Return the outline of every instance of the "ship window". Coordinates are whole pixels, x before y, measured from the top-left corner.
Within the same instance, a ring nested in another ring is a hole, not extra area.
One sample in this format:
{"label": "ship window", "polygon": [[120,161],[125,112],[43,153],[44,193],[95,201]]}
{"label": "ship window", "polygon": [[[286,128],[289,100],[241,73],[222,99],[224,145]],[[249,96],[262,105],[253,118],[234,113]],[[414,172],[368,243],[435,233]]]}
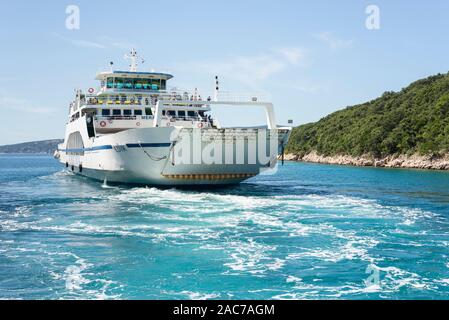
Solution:
{"label": "ship window", "polygon": [[169,116],[176,116],[176,111],[172,110],[168,110],[167,113]]}
{"label": "ship window", "polygon": [[143,88],[143,84],[142,80],[138,79],[136,79],[135,82],[134,88],[136,89],[140,89],[139,90]]}
{"label": "ship window", "polygon": [[119,109],[113,109],[113,115],[116,116],[120,116],[121,114],[121,110]]}
{"label": "ship window", "polygon": [[152,79],[151,82],[151,90],[158,90],[160,86],[160,79]]}
{"label": "ship window", "polygon": [[165,116],[166,115],[166,111],[164,110],[162,110],[162,115]]}
{"label": "ship window", "polygon": [[142,114],[142,110],[134,110],[134,115],[139,116],[143,115]]}
{"label": "ship window", "polygon": [[191,117],[195,117],[195,112],[193,111],[188,111],[188,116]]}
{"label": "ship window", "polygon": [[162,79],[164,80],[161,80],[161,90],[166,90],[166,80]]}
{"label": "ship window", "polygon": [[125,78],[124,81],[124,88],[127,89],[133,89],[133,79],[127,78]]}
{"label": "ship window", "polygon": [[113,78],[107,78],[107,88],[113,88],[114,83]]}
{"label": "ship window", "polygon": [[185,117],[185,111],[181,110],[179,111],[178,112],[178,116],[181,117]]}
{"label": "ship window", "polygon": [[117,78],[115,79],[114,88],[121,89],[122,89],[124,85],[123,83],[123,79],[121,78]]}
{"label": "ship window", "polygon": [[132,114],[132,110],[126,109],[124,111],[123,109],[123,114],[126,116],[131,116]]}
{"label": "ship window", "polygon": [[144,90],[145,88],[145,90],[150,89],[150,81],[147,79],[143,79],[141,80],[142,84]]}
{"label": "ship window", "polygon": [[151,108],[145,108],[145,114],[151,116],[152,115],[152,111]]}
{"label": "ship window", "polygon": [[102,109],[102,116],[109,116],[110,114],[110,109]]}

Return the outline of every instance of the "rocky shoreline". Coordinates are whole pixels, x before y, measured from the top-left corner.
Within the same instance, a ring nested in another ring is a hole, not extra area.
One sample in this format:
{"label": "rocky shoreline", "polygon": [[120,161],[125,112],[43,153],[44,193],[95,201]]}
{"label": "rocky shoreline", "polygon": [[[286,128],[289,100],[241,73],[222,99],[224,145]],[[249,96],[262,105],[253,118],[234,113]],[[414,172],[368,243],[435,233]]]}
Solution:
{"label": "rocky shoreline", "polygon": [[373,167],[398,168],[410,168],[434,170],[449,170],[449,154],[442,157],[437,157],[417,155],[393,155],[383,158],[376,158],[366,155],[367,156],[354,157],[346,155],[330,156],[324,156],[320,155],[315,152],[312,152],[301,157],[294,154],[286,154],[284,159],[288,161],[299,161],[325,164],[348,165],[354,166]]}

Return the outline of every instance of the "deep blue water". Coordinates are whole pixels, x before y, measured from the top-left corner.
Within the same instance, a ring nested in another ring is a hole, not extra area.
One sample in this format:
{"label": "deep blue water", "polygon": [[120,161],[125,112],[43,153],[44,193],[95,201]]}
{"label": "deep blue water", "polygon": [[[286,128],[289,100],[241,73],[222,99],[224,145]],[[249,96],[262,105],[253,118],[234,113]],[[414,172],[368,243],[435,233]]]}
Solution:
{"label": "deep blue water", "polygon": [[240,185],[226,188],[191,190],[117,186],[105,187],[100,183],[64,172],[57,162],[50,157],[0,155],[0,298],[17,299],[95,299],[100,298],[143,299],[367,299],[389,298],[447,299],[449,292],[449,173],[411,170],[360,168],[294,163],[287,163],[273,176],[260,176]]}

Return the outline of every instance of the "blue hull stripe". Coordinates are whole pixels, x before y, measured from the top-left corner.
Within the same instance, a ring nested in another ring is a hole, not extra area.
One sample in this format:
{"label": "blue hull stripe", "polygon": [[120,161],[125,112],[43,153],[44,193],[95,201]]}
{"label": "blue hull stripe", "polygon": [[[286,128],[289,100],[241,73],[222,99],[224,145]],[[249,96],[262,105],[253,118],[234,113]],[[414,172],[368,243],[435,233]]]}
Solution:
{"label": "blue hull stripe", "polygon": [[127,147],[130,148],[150,147],[170,147],[171,145],[171,143],[143,143],[139,144],[126,144]]}
{"label": "blue hull stripe", "polygon": [[58,151],[70,152],[74,153],[85,152],[95,151],[102,150],[111,150],[113,146],[109,145],[102,145],[104,146],[99,146],[88,148],[77,148],[69,149],[71,148],[65,149],[58,149]]}
{"label": "blue hull stripe", "polygon": [[[102,145],[104,146],[99,146],[88,148],[68,149],[58,149],[58,151],[69,152],[73,153],[86,152],[96,151],[103,150],[111,150],[114,148],[110,145]],[[172,143],[142,143],[140,144],[127,144],[125,145],[129,148],[137,148],[144,147],[142,148],[155,147],[170,147]]]}

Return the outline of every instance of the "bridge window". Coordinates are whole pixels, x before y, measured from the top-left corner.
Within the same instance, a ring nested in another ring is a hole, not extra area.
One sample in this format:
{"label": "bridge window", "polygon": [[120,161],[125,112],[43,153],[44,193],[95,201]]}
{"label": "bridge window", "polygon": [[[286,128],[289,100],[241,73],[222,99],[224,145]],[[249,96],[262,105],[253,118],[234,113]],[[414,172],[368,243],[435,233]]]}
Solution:
{"label": "bridge window", "polygon": [[134,110],[134,115],[137,116],[141,116],[142,114],[142,110]]}
{"label": "bridge window", "polygon": [[142,89],[143,89],[143,81],[140,79],[136,79],[135,81],[134,88],[139,90]]}
{"label": "bridge window", "polygon": [[109,116],[110,114],[110,109],[102,109],[102,116]]}
{"label": "bridge window", "polygon": [[111,89],[111,88],[120,89],[126,89],[130,90],[134,89],[139,90],[166,90],[166,79],[148,79],[126,78],[116,78],[110,77],[106,79],[106,88]]}
{"label": "bridge window", "polygon": [[133,79],[125,78],[124,81],[124,88],[127,89],[133,89],[134,87],[134,81]]}
{"label": "bridge window", "polygon": [[160,86],[160,79],[151,79],[151,90],[159,90]]}
{"label": "bridge window", "polygon": [[113,88],[114,84],[114,79],[110,77],[111,78],[107,78],[107,87],[108,89]]}
{"label": "bridge window", "polygon": [[146,89],[144,90],[150,89],[150,84],[148,79],[142,79],[141,81],[142,85],[142,89]]}
{"label": "bridge window", "polygon": [[132,110],[127,109],[123,110],[124,117],[125,116],[131,116],[132,114]]}
{"label": "bridge window", "polygon": [[121,114],[121,110],[119,109],[113,109],[113,115],[116,116],[120,116]]}
{"label": "bridge window", "polygon": [[124,87],[124,83],[122,78],[117,78],[115,79],[114,88],[121,89]]}

